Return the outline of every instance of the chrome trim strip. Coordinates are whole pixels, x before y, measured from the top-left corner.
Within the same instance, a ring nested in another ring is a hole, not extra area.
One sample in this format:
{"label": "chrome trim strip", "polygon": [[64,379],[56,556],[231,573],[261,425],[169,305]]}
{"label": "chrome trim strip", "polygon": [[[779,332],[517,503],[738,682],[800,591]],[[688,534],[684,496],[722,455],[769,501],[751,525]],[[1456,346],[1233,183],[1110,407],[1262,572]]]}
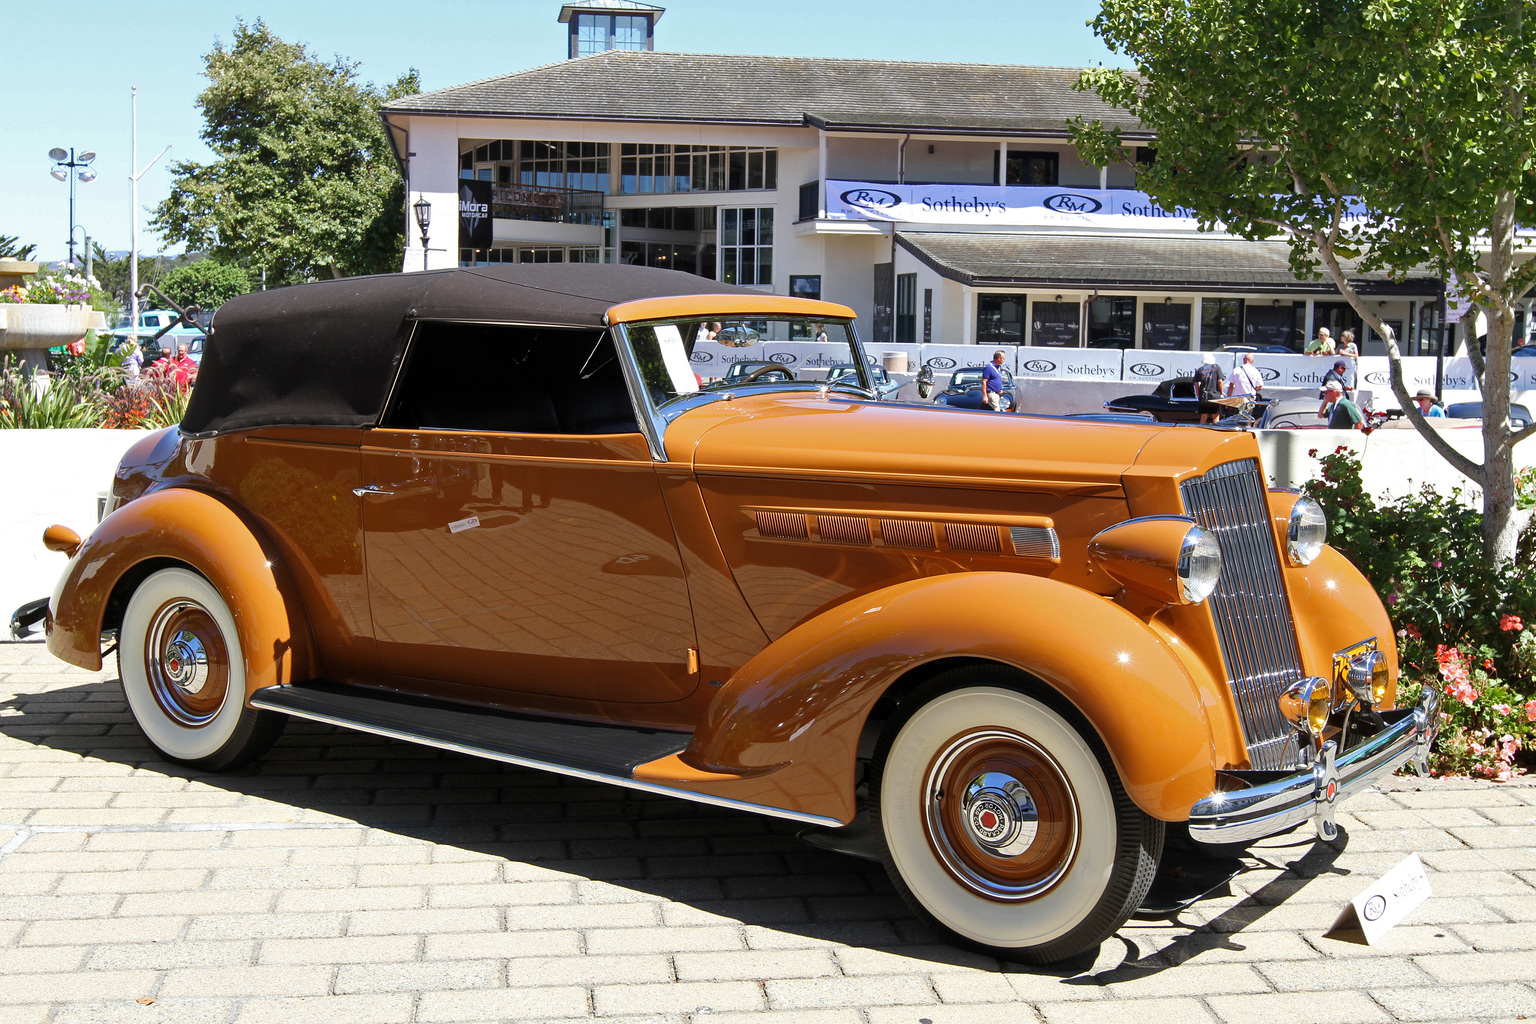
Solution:
{"label": "chrome trim strip", "polygon": [[[1221,844],[1252,841],[1285,831],[1319,815],[1319,785],[1327,786],[1328,776],[1311,768],[1249,789],[1216,792],[1192,806],[1188,824],[1190,837],[1202,843]],[[1416,708],[1382,712],[1388,727],[1336,759],[1333,778],[1339,790],[1331,804],[1357,793],[1410,758],[1425,756],[1438,730],[1438,694],[1428,689]]]}
{"label": "chrome trim strip", "polygon": [[668,462],[663,442],[666,421],[655,410],[649,398],[642,374],[633,353],[625,324],[620,324],[609,328],[629,391],[636,419],[645,437],[653,458],[657,462]]}
{"label": "chrome trim strip", "polygon": [[312,711],[297,711],[285,705],[264,701],[259,693],[248,700],[249,706],[380,736],[590,781],[621,786],[652,794],[675,797],[715,806],[782,818],[804,824],[840,829],[846,824],[834,818],[793,811],[674,788],[631,778],[626,778],[490,750],[454,741],[426,738],[388,727]]}

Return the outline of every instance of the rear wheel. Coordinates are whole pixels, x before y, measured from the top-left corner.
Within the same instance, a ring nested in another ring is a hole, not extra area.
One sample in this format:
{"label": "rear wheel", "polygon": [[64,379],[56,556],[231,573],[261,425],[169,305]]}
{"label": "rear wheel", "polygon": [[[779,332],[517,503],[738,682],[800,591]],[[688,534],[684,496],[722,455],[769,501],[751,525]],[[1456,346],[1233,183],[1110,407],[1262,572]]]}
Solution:
{"label": "rear wheel", "polygon": [[161,569],[144,580],[128,601],[119,635],[118,666],[129,709],[152,746],[168,760],[214,771],[235,767],[265,752],[280,734],[287,716],[246,706],[244,660],[232,615],[220,594],[204,577],[184,568]]}
{"label": "rear wheel", "polygon": [[1014,678],[999,670],[979,668],[950,672],[913,695],[910,713],[888,726],[871,767],[871,807],[886,844],[885,864],[899,892],[919,914],[965,944],[1033,964],[1054,962],[1095,947],[1123,924],[1140,904],[1152,880],[1162,848],[1163,825],[1130,802],[1107,755],[1051,706],[1008,685]]}

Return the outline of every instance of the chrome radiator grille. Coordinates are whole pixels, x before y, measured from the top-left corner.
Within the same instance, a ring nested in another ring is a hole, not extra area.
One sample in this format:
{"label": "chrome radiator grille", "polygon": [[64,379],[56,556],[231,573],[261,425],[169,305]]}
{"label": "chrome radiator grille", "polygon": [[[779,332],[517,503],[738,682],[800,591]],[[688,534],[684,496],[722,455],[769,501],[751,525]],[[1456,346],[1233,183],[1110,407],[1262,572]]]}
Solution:
{"label": "chrome radiator grille", "polygon": [[1299,762],[1299,752],[1293,728],[1280,716],[1275,699],[1290,684],[1303,676],[1292,615],[1283,585],[1264,486],[1256,459],[1226,463],[1180,485],[1186,511],[1200,526],[1215,533],[1222,555],[1221,579],[1210,599],[1229,685],[1239,710],[1252,767],[1259,770],[1289,769]]}

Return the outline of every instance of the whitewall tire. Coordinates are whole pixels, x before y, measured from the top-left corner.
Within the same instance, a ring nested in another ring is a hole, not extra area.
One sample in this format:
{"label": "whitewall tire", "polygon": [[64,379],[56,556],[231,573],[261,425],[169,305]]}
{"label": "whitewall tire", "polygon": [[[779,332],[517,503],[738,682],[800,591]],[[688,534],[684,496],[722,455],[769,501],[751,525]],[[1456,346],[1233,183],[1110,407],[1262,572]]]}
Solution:
{"label": "whitewall tire", "polygon": [[119,634],[118,664],[125,695],[131,713],[151,745],[167,760],[213,770],[235,767],[266,751],[281,730],[286,716],[246,707],[244,658],[234,619],[220,594],[207,579],[186,568],[167,568],[151,574],[134,591],[125,610]]}
{"label": "whitewall tire", "polygon": [[1033,963],[1051,963],[1093,948],[1120,927],[1141,902],[1155,872],[1162,845],[1163,825],[1131,803],[1105,753],[1051,705],[1007,684],[1016,679],[1004,671],[981,667],[956,670],[926,685],[905,702],[905,712],[886,727],[871,770],[871,812],[885,840],[887,869],[901,894],[918,913],[965,944]]}

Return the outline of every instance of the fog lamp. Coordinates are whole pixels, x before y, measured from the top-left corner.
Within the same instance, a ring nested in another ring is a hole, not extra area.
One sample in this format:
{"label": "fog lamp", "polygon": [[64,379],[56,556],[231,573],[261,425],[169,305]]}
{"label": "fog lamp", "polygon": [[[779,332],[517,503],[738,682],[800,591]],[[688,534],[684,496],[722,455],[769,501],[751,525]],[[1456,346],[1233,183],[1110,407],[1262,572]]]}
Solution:
{"label": "fog lamp", "polygon": [[1316,743],[1327,723],[1331,709],[1331,685],[1321,677],[1306,677],[1294,683],[1276,698],[1278,708],[1282,716],[1299,729],[1307,732]]}
{"label": "fog lamp", "polygon": [[1374,649],[1350,657],[1343,665],[1342,682],[1359,701],[1375,706],[1384,703],[1388,681],[1388,663],[1384,654]]}
{"label": "fog lamp", "polygon": [[1327,538],[1327,527],[1326,516],[1319,504],[1311,498],[1301,497],[1293,503],[1287,528],[1287,548],[1290,561],[1299,566],[1309,565],[1320,555]]}

